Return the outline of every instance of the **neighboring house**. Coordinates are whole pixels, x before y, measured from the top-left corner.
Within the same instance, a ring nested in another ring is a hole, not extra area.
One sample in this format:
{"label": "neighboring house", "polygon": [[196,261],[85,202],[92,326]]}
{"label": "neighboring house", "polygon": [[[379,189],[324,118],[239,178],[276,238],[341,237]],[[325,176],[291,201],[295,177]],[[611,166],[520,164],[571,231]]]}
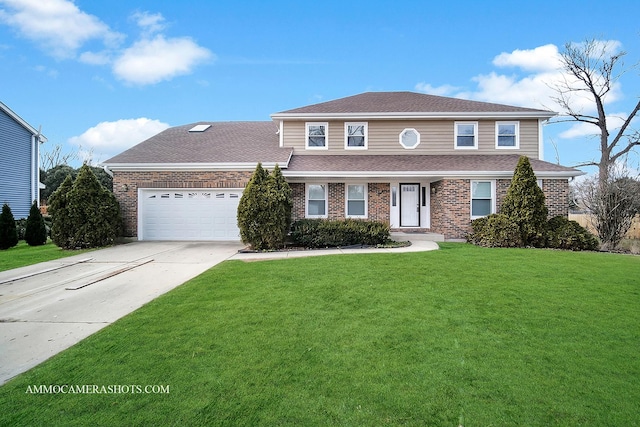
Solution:
{"label": "neighboring house", "polygon": [[550,215],[568,215],[569,180],[583,172],[543,161],[543,125],[555,112],[406,92],[371,92],[272,114],[272,122],[202,122],[168,129],[105,162],[114,175],[114,191],[121,204],[127,234],[145,240],[237,240],[236,208],[243,190],[258,161],[268,170],[279,164],[293,191],[293,218],[358,218],[385,221],[395,230],[436,232],[448,239],[464,239],[473,219],[497,212],[509,186],[519,156],[528,156],[545,195]]}
{"label": "neighboring house", "polygon": [[3,103],[0,102],[0,160],[0,205],[7,203],[16,219],[27,217],[31,206],[34,200],[39,203],[39,190],[41,186],[39,178],[39,144],[46,141],[46,138]]}

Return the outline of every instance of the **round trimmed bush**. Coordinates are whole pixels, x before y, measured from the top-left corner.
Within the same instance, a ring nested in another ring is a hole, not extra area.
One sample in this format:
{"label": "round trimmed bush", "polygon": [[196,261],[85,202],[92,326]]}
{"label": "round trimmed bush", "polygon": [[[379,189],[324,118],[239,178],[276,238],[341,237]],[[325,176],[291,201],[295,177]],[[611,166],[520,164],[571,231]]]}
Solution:
{"label": "round trimmed bush", "polygon": [[549,220],[548,224],[547,241],[547,246],[551,248],[571,250],[577,251],[582,250],[597,250],[599,246],[597,238],[590,232],[575,221],[569,219],[563,216],[557,216]]}
{"label": "round trimmed bush", "polygon": [[522,247],[522,241],[520,229],[517,223],[504,214],[492,214],[485,217],[472,221],[472,228],[473,232],[468,236],[467,240],[475,245],[487,247]]}

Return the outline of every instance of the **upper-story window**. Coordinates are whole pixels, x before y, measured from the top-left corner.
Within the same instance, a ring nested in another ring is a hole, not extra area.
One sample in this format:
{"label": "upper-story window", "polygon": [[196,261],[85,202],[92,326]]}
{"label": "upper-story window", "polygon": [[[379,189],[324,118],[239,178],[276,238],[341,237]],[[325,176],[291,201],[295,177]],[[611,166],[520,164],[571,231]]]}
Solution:
{"label": "upper-story window", "polygon": [[367,140],[368,126],[366,122],[358,123],[351,123],[347,122],[345,125],[345,149],[366,149],[368,141]]}
{"label": "upper-story window", "polygon": [[328,123],[324,122],[306,122],[306,148],[311,149],[328,149]]}
{"label": "upper-story window", "polygon": [[496,122],[496,148],[513,149],[519,148],[519,122]]}
{"label": "upper-story window", "polygon": [[420,143],[420,133],[412,128],[407,128],[402,131],[399,136],[399,143],[406,149],[413,149],[417,147]]}
{"label": "upper-story window", "polygon": [[455,122],[454,127],[455,125],[455,149],[478,149],[478,122]]}

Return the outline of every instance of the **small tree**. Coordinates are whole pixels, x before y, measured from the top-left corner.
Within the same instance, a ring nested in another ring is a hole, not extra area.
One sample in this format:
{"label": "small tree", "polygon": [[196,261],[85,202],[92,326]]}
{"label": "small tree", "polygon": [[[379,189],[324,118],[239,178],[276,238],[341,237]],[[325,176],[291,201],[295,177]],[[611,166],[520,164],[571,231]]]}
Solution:
{"label": "small tree", "polygon": [[271,175],[259,163],[244,191],[238,207],[238,224],[242,241],[250,245],[254,249],[258,250],[279,248],[283,245],[290,227],[292,203],[291,190],[277,165]]}
{"label": "small tree", "polygon": [[283,246],[289,231],[291,223],[292,206],[293,206],[291,189],[289,185],[286,181],[277,163],[267,182],[267,193],[270,206],[269,210],[270,216],[267,226],[267,236],[268,246],[273,249]]}
{"label": "small tree", "polygon": [[72,227],[68,248],[87,248],[111,245],[119,234],[121,222],[119,205],[113,193],[105,189],[100,183],[89,166],[85,164],[81,167],[77,177],[71,189],[68,194],[67,205],[68,218]]}
{"label": "small tree", "polygon": [[0,215],[0,249],[3,250],[8,249],[17,245],[18,243],[18,238],[16,224],[15,219],[9,206],[6,202],[2,208],[2,212]]}
{"label": "small tree", "polygon": [[30,212],[26,222],[25,234],[24,238],[28,245],[33,246],[45,245],[47,238],[47,233],[44,219],[35,201],[30,208]]}
{"label": "small tree", "polygon": [[545,204],[545,198],[544,194],[538,185],[537,180],[529,160],[527,156],[521,156],[515,170],[511,184],[503,201],[501,209],[501,213],[510,218],[519,227],[522,243],[524,246],[544,246],[545,232],[547,222],[548,210]]}
{"label": "small tree", "polygon": [[71,237],[73,230],[68,211],[68,197],[73,185],[73,180],[71,175],[67,175],[63,182],[49,198],[48,211],[52,218],[51,233],[52,240],[58,247],[67,248],[72,247],[71,242]]}
{"label": "small tree", "polygon": [[263,249],[267,247],[263,233],[263,227],[265,223],[265,217],[268,213],[269,205],[265,196],[268,177],[268,172],[263,168],[261,163],[258,163],[254,172],[244,191],[238,206],[238,225],[242,241],[249,244],[255,249]]}
{"label": "small tree", "polygon": [[576,185],[576,189],[581,202],[588,209],[592,216],[592,223],[602,243],[602,249],[607,250],[615,249],[631,227],[632,221],[640,211],[640,182],[626,176],[624,172],[614,167],[607,175],[607,181],[603,182],[599,177],[592,177]]}

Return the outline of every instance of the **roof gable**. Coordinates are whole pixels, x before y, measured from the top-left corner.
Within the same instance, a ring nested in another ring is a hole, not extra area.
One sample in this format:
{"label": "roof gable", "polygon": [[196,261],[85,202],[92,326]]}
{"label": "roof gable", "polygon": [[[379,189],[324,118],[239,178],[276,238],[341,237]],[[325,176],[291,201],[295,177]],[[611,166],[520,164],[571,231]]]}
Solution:
{"label": "roof gable", "polygon": [[549,111],[469,100],[431,95],[412,92],[367,92],[361,94],[284,111],[272,115],[273,119],[316,117],[348,117],[352,116],[385,117],[393,116],[412,117],[502,117],[533,117],[548,118],[557,114]]}
{"label": "roof gable", "polygon": [[34,128],[2,102],[0,102],[0,111],[3,111],[4,113],[34,136],[38,136],[41,142],[46,142],[47,138]]}

